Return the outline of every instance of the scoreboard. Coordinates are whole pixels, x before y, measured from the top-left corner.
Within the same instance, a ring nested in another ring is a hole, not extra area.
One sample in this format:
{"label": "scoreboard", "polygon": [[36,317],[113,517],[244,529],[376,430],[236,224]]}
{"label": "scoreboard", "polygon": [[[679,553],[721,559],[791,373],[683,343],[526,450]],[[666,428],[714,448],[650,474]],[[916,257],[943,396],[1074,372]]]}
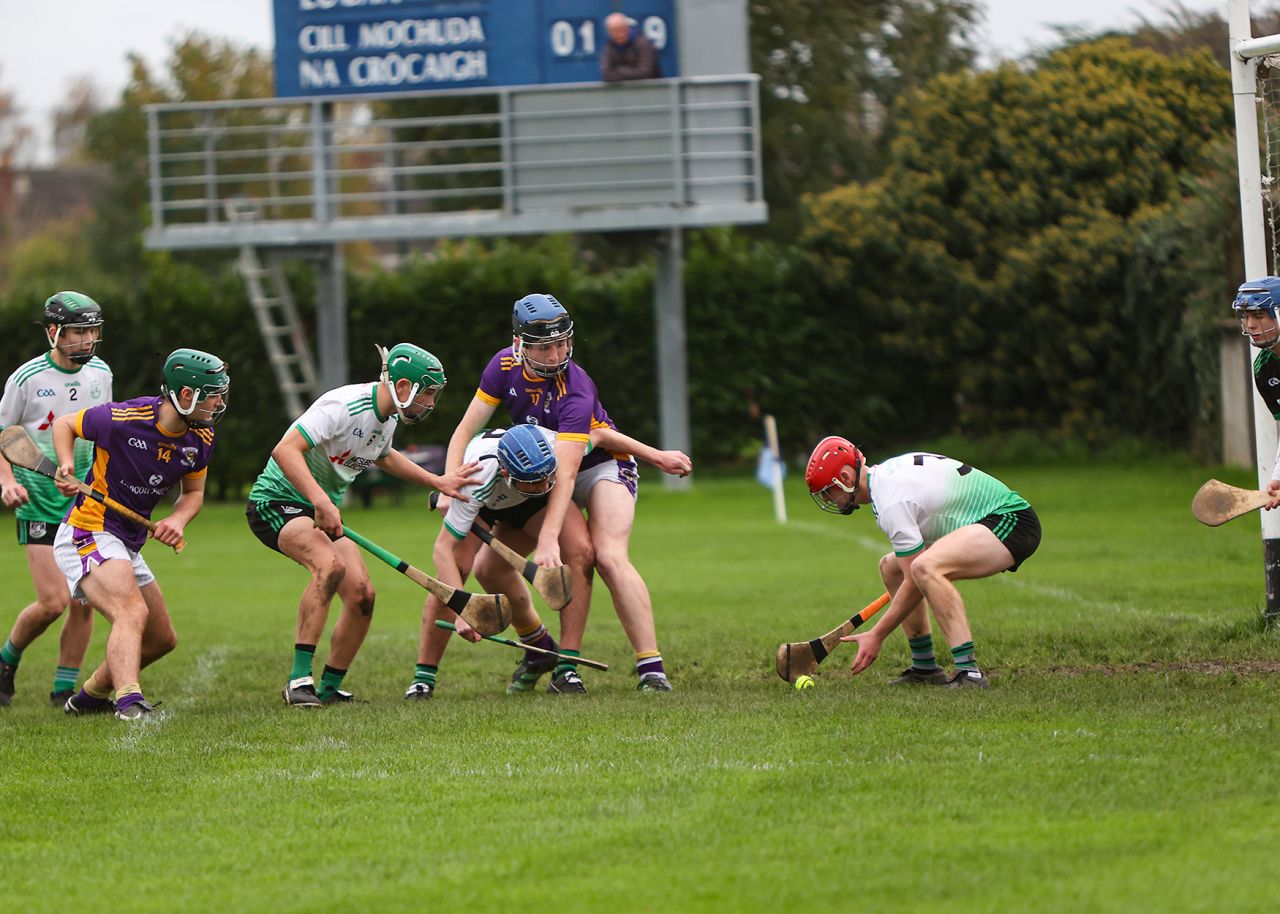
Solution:
{"label": "scoreboard", "polygon": [[657,48],[664,77],[679,76],[674,0],[642,0],[619,3],[615,0],[274,0],[276,96],[286,97],[600,81],[599,59],[608,41],[604,18],[615,10],[626,13]]}

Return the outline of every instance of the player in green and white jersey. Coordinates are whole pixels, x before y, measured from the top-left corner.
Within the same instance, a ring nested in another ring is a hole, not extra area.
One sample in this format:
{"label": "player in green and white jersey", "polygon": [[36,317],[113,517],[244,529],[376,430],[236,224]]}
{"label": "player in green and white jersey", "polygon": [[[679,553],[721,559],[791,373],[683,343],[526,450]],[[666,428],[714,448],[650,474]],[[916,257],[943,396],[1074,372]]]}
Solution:
{"label": "player in green and white jersey", "polygon": [[[342,386],[323,394],[294,422],[275,448],[250,492],[246,513],[251,530],[264,544],[305,566],[312,576],[299,605],[293,668],[283,694],[286,705],[309,707],[352,699],[339,687],[369,629],[376,594],[357,546],[343,535],[339,505],[354,478],[372,465],[396,477],[458,498],[477,466],[471,462],[442,477],[423,469],[391,446],[397,423],[417,424],[431,413],[447,381],[440,361],[416,345],[402,342],[383,354],[380,381]],[[315,651],[334,595],[342,600],[342,611],[331,636],[329,656],[317,691],[312,672]]]}
{"label": "player in green and white jersey", "polygon": [[[18,542],[25,547],[36,599],[21,611],[0,651],[0,706],[9,705],[15,692],[15,676],[23,651],[62,614],[70,608],[62,630],[58,664],[49,701],[59,708],[74,691],[80,667],[92,633],[92,610],[85,602],[72,601],[66,580],[53,558],[53,538],[73,499],[59,493],[51,479],[21,468],[14,468],[0,456],[0,498],[6,507],[16,508]],[[56,418],[112,400],[112,372],[95,353],[102,339],[103,320],[101,307],[90,297],[78,292],[62,291],[45,300],[42,322],[50,349],[20,366],[7,380],[0,403],[0,428],[22,425],[46,456],[55,460],[51,429]],[[77,475],[83,479],[93,458],[93,443],[79,440],[75,454]]]}
{"label": "player in green and white jersey", "polygon": [[[959,461],[932,453],[908,453],[868,468],[860,450],[847,439],[831,436],[817,444],[804,474],[810,494],[824,511],[848,515],[864,504],[870,504],[878,525],[891,541],[893,551],[880,559],[880,576],[893,599],[890,607],[870,631],[841,639],[858,643],[858,654],[851,667],[855,675],[873,664],[887,635],[902,624],[911,648],[912,666],[892,681],[896,684],[918,683],[985,688],[989,683],[976,664],[973,640],[963,602],[953,581],[986,577],[1005,571],[1016,571],[1036,550],[1042,537],[1038,517],[1027,501],[996,478]],[[949,679],[937,664],[925,601],[927,600],[951,650],[956,669]]]}

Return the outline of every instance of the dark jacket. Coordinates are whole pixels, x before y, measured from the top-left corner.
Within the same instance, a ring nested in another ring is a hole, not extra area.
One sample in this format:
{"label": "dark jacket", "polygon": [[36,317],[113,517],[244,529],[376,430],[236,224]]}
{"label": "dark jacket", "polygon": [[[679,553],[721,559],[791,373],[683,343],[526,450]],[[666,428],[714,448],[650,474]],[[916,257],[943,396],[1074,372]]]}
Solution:
{"label": "dark jacket", "polygon": [[620,46],[610,41],[606,43],[600,62],[601,75],[606,82],[660,78],[662,74],[656,49],[646,36],[634,30],[628,44]]}

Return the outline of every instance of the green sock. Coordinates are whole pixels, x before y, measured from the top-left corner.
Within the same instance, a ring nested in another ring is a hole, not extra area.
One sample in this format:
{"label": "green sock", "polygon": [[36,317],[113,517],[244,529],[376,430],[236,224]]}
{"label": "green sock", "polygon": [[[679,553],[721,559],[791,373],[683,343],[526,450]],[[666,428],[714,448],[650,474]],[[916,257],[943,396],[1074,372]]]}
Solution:
{"label": "green sock", "polygon": [[938,669],[932,636],[930,633],[921,636],[908,639],[912,661],[912,668],[923,671],[929,671]]}
{"label": "green sock", "polygon": [[568,657],[559,658],[558,662],[554,670],[553,677],[558,677],[569,671],[576,671],[577,667],[576,658],[580,656],[580,651],[576,650],[561,648],[559,653],[569,655]]}
{"label": "green sock", "polygon": [[417,664],[414,679],[414,683],[422,683],[430,685],[434,687],[436,684],[438,668],[436,665],[426,664]]}
{"label": "green sock", "polygon": [[972,670],[976,671],[979,669],[975,658],[975,650],[973,641],[967,641],[950,649],[955,663],[956,670]]}
{"label": "green sock", "polygon": [[322,673],[320,688],[316,691],[321,698],[338,690],[347,671],[346,669],[336,669],[326,664]]}
{"label": "green sock", "polygon": [[293,667],[290,676],[290,680],[311,676],[316,646],[312,644],[306,644],[296,643],[295,648]]}
{"label": "green sock", "polygon": [[3,662],[12,666],[16,666],[19,662],[23,652],[23,649],[16,648],[10,637],[0,649],[0,658]]}
{"label": "green sock", "polygon": [[55,693],[74,689],[76,684],[80,668],[76,667],[57,666],[52,689]]}

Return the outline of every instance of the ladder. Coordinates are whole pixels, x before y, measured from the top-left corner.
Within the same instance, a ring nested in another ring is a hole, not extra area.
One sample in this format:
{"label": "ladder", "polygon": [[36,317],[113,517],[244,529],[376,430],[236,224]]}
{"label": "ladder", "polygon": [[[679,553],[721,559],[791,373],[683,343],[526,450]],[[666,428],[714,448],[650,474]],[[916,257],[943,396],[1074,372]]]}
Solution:
{"label": "ladder", "polygon": [[[240,246],[237,267],[245,283],[252,310],[286,408],[291,418],[299,417],[318,394],[316,366],[304,333],[302,324],[279,259],[268,257],[268,264],[264,266],[256,248],[248,244]],[[250,201],[230,200],[226,202],[227,220],[235,222],[252,221],[258,218],[258,206]]]}

